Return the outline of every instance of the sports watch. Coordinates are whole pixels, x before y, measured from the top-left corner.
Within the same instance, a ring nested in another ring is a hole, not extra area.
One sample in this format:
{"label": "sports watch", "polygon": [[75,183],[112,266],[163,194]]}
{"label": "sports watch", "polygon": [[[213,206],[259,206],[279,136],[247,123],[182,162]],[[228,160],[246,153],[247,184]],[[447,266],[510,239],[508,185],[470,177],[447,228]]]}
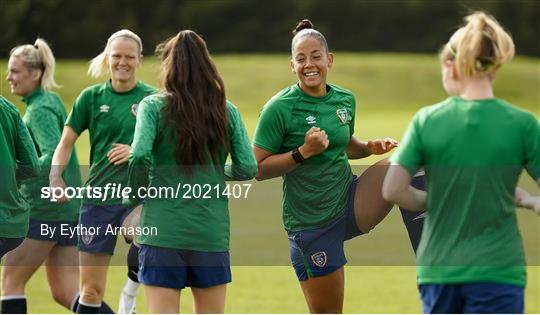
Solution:
{"label": "sports watch", "polygon": [[306,160],[305,159],[300,152],[298,147],[292,150],[292,157],[296,163],[301,163]]}

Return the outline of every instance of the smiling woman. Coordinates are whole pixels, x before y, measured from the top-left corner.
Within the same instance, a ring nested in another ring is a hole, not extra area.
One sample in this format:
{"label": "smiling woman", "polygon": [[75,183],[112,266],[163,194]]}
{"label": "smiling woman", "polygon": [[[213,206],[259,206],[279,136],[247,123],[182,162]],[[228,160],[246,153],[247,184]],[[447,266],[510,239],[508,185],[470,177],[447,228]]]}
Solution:
{"label": "smiling woman", "polygon": [[385,218],[392,206],[383,200],[380,191],[388,163],[384,160],[369,168],[359,176],[353,175],[348,159],[359,159],[374,154],[384,154],[397,146],[397,141],[389,138],[364,142],[354,137],[356,102],[354,95],[348,90],[327,82],[327,74],[333,64],[334,56],[329,51],[325,37],[315,29],[309,20],[302,20],[293,31],[291,67],[298,79],[298,83],[286,88],[273,97],[263,108],[255,134],[254,151],[258,164],[258,181],[279,176],[284,178],[283,189],[284,193],[283,214],[285,228],[288,234],[291,250],[291,259],[310,311],[314,313],[341,313],[344,299],[344,241],[368,232]]}
{"label": "smiling woman", "polygon": [[[55,60],[52,52],[45,40],[38,38],[34,43],[14,47],[10,53],[7,78],[13,94],[20,97],[27,106],[23,120],[31,135],[32,143],[38,154],[41,170],[37,179],[22,184],[20,190],[30,209],[29,229],[25,239],[21,246],[6,255],[2,278],[2,311],[6,313],[26,313],[25,287],[40,265],[45,261],[48,280],[52,295],[58,303],[69,309],[73,300],[78,294],[78,261],[76,247],[77,241],[76,237],[62,236],[49,237],[47,233],[43,233],[39,226],[56,227],[62,224],[71,225],[76,224],[80,202],[76,200],[60,205],[53,203],[48,199],[40,198],[40,190],[48,186],[48,175],[53,153],[59,142],[66,115],[64,104],[58,95],[49,90],[57,85],[54,79],[55,69]],[[81,179],[77,157],[75,152],[68,161],[64,177],[68,185],[76,187],[81,186]]]}
{"label": "smiling woman", "polygon": [[[137,70],[142,62],[142,41],[135,33],[124,29],[111,35],[103,52],[91,61],[88,73],[95,78],[108,71],[110,81],[86,88],[78,97],[66,122],[60,143],[55,151],[50,176],[50,187],[65,188],[62,173],[66,162],[71,154],[75,142],[83,131],[88,129],[90,134],[91,155],[90,160],[90,173],[85,186],[104,187],[112,185],[127,186],[127,163],[131,149],[135,125],[137,104],[146,96],[154,93],[156,89],[141,82],[136,79]],[[108,266],[116,244],[116,235],[101,233],[90,239],[79,241],[81,291],[77,313],[96,312],[102,305],[107,269],[94,266]],[[80,212],[80,224],[93,227],[137,225],[140,208],[127,208],[121,205],[122,200],[116,195],[108,194],[102,198],[84,198]],[[136,275],[137,263],[128,263],[134,270],[128,273],[132,282],[130,296],[135,296],[138,285]],[[133,302],[129,307],[119,309],[123,313],[132,313]],[[67,197],[61,197],[58,202],[65,202]],[[133,248],[132,252],[136,254],[137,250]],[[132,260],[137,261],[135,254]]]}

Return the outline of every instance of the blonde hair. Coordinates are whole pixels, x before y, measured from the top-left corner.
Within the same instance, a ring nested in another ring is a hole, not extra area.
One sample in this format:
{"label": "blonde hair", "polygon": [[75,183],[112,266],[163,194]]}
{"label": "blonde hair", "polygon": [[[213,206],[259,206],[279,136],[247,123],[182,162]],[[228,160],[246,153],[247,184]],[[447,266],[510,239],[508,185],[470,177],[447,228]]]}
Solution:
{"label": "blonde hair", "polygon": [[138,35],[131,31],[126,29],[122,29],[112,34],[108,39],[106,46],[102,52],[91,60],[90,65],[88,70],[88,74],[93,77],[96,78],[100,76],[108,70],[108,56],[110,52],[111,46],[112,41],[118,38],[127,38],[132,40],[136,42],[138,46],[139,50],[138,49],[139,54],[142,54],[143,48],[142,41]]}
{"label": "blonde hair", "polygon": [[37,38],[34,45],[28,44],[18,46],[12,49],[10,53],[10,57],[15,57],[20,58],[28,69],[32,71],[38,69],[42,71],[40,82],[41,88],[48,90],[54,87],[61,87],[54,81],[55,65],[55,59],[52,51],[46,41],[40,38]]}
{"label": "blonde hair", "polygon": [[455,60],[457,71],[463,76],[467,78],[477,74],[491,75],[505,63],[511,60],[515,53],[515,49],[513,41],[511,37],[493,17],[483,12],[475,12],[465,17],[466,24],[456,31],[452,36],[449,41],[442,49],[440,54],[440,58],[443,63],[448,60]]}

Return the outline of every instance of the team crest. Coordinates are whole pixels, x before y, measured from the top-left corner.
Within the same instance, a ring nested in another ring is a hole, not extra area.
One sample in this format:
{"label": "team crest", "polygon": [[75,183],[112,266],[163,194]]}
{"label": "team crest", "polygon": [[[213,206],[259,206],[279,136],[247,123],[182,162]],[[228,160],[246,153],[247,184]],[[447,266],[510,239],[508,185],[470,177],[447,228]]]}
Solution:
{"label": "team crest", "polygon": [[337,109],[336,113],[338,117],[344,125],[346,123],[349,117],[348,111],[347,110],[342,108],[343,109]]}
{"label": "team crest", "polygon": [[131,113],[134,114],[132,115],[136,117],[137,115],[139,105],[140,104],[136,103],[132,105],[131,108]]}
{"label": "team crest", "polygon": [[81,241],[86,245],[89,246],[93,239],[93,234],[86,231],[85,233],[81,233],[80,236]]}
{"label": "team crest", "polygon": [[325,252],[318,252],[310,256],[314,264],[318,267],[322,267],[326,266],[327,260],[327,256]]}

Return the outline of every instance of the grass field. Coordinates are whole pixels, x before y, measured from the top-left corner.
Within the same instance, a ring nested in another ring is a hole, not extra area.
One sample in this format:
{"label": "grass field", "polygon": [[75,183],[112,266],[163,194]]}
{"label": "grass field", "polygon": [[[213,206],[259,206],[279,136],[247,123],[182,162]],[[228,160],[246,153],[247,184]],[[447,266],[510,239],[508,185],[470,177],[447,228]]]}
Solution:
{"label": "grass field", "polygon": [[[231,256],[233,263],[233,282],[229,287],[226,311],[237,313],[304,313],[308,311],[292,268],[288,266],[288,247],[281,221],[281,179],[254,184],[249,199],[231,201]],[[352,90],[357,98],[356,136],[362,139],[381,137],[401,137],[411,117],[420,107],[438,102],[446,97],[440,82],[440,69],[435,55],[337,53],[334,66],[329,75],[329,81]],[[347,242],[347,254],[350,263],[346,270],[346,282],[345,313],[417,313],[421,311],[415,279],[414,257],[398,211],[392,211],[388,218],[369,234]],[[260,109],[269,98],[283,88],[295,82],[295,78],[290,69],[287,55],[219,55],[214,58],[225,81],[228,99],[239,107],[250,136],[253,134]],[[517,58],[501,70],[495,83],[496,95],[540,116],[540,74],[539,59]],[[528,259],[528,286],[526,292],[526,312],[540,314],[540,253],[540,218],[531,213],[519,210],[519,220]],[[84,87],[104,80],[92,80],[86,74],[87,62],[78,60],[58,60],[57,81],[65,86],[58,90],[69,110],[77,96]],[[52,302],[44,274],[41,270],[28,285],[29,312],[64,313],[63,309]],[[109,275],[106,299],[115,309],[120,290],[126,277],[123,265],[126,246],[121,243]],[[156,60],[149,58],[143,64],[139,77],[145,82],[157,85],[158,67]],[[76,143],[81,164],[88,164],[89,150],[87,133]],[[3,79],[0,83],[0,93],[15,102],[24,113],[24,106],[17,98],[10,95],[8,84]],[[191,312],[191,300],[187,291],[181,299],[182,312]],[[538,189],[531,180],[524,176],[521,180],[522,185],[538,193]],[[381,157],[371,157],[354,163],[356,168],[372,163]],[[139,313],[147,311],[142,293],[138,301]],[[0,60],[0,71],[5,72],[7,60]]]}

